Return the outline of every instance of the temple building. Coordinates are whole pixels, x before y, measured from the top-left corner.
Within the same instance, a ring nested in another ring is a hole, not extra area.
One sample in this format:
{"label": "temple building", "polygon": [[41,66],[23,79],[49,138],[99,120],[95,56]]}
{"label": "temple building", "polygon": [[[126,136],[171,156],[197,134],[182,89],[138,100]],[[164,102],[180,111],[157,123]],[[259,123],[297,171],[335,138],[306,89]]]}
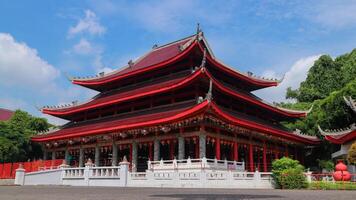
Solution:
{"label": "temple building", "polygon": [[[332,154],[332,158],[335,159],[346,159],[346,157],[351,146],[356,140],[356,124],[354,123],[347,127],[342,129],[332,130],[323,130],[319,125],[318,127],[320,132],[325,138],[329,142],[340,146],[340,150]],[[352,110],[355,115],[356,112],[356,102],[350,97],[346,98],[345,96],[344,98],[345,101],[348,106]]]}
{"label": "temple building", "polygon": [[43,144],[45,159],[66,159],[73,166],[83,166],[87,159],[93,160],[96,166],[107,166],[116,165],[125,155],[131,164],[132,171],[146,171],[148,160],[159,160],[213,158],[220,160],[243,161],[247,171],[270,171],[272,160],[287,156],[304,161],[304,147],[320,143],[317,138],[289,130],[280,124],[284,121],[292,121],[307,115],[309,111],[298,111],[281,108],[266,102],[254,95],[252,91],[278,85],[279,81],[254,76],[252,72],[244,73],[236,71],[216,58],[202,31],[198,27],[197,34],[160,46],[154,45],[150,51],[135,61],[129,61],[126,67],[106,74],[101,73],[94,77],[79,78],[71,77],[72,83],[100,92],[88,102],[79,103],[75,101],[65,106],[46,106],[41,109],[43,113],[71,121],[58,129],[34,136],[31,141]]}

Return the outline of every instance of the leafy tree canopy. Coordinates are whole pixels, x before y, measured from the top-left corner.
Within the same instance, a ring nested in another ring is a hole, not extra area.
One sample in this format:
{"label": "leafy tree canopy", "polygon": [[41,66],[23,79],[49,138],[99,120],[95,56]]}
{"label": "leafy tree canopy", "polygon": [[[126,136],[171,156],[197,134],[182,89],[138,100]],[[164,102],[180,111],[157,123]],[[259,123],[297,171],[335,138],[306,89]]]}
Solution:
{"label": "leafy tree canopy", "polygon": [[351,81],[355,79],[356,75],[356,48],[352,52],[338,57],[334,61],[330,56],[326,55],[321,56],[314,64],[310,69],[307,76],[306,80],[301,83],[299,89],[293,90],[290,88],[287,89],[286,97],[289,99],[295,99],[299,102],[313,102],[314,100],[323,99],[325,98],[334,91],[339,90],[344,87]]}
{"label": "leafy tree canopy", "polygon": [[46,119],[32,116],[26,112],[20,110],[16,110],[14,114],[10,120],[0,122],[0,162],[8,162],[23,161],[28,159],[39,158],[41,157],[41,149],[38,144],[34,144],[30,142],[30,137],[41,131],[48,130],[52,125],[48,123]]}

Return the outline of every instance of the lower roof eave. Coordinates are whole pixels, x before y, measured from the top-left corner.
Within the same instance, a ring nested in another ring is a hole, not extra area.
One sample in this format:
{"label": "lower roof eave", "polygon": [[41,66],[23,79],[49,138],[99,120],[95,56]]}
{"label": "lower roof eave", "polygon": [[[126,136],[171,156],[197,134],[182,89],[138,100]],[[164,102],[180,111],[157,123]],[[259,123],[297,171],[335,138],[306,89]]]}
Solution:
{"label": "lower roof eave", "polygon": [[165,124],[170,123],[188,118],[205,112],[208,108],[225,121],[229,121],[238,126],[244,127],[261,132],[262,133],[285,138],[285,139],[300,143],[307,144],[315,145],[321,142],[317,139],[307,138],[288,132],[259,124],[255,122],[240,119],[226,113],[220,109],[215,103],[206,100],[201,103],[183,111],[175,114],[171,116],[153,120],[149,121],[142,122],[130,124],[124,124],[116,126],[101,128],[102,129],[88,130],[84,131],[75,133],[63,134],[52,134],[34,137],[31,140],[35,142],[45,142],[57,140],[61,140],[92,135],[97,135],[106,133],[110,132],[126,130],[143,127],[153,126],[161,124]]}

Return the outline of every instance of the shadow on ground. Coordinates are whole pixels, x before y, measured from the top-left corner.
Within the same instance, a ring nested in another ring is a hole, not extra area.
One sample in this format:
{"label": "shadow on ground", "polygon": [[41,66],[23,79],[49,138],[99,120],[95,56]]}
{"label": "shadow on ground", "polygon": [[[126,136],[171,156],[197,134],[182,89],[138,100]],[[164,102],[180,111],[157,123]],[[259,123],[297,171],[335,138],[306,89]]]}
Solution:
{"label": "shadow on ground", "polygon": [[276,199],[280,199],[284,198],[283,196],[275,195],[260,195],[240,194],[163,194],[161,195],[151,195],[151,197],[157,197],[166,198],[164,199],[172,198],[184,200],[223,200],[221,199],[227,200],[252,199],[267,199],[271,198]]}

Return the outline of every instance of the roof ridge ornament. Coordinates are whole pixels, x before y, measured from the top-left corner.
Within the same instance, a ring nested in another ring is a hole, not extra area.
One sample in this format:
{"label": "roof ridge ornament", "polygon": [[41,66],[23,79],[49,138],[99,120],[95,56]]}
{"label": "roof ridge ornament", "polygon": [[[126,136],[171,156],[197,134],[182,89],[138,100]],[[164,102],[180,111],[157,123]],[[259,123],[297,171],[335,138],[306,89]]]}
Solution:
{"label": "roof ridge ornament", "polygon": [[129,67],[131,67],[135,64],[134,63],[131,58],[128,62]]}
{"label": "roof ridge ornament", "polygon": [[196,29],[196,35],[198,36],[201,31],[202,33],[201,27],[200,29],[200,24],[198,21]]}
{"label": "roof ridge ornament", "polygon": [[343,128],[339,129],[327,130],[329,129],[324,130],[319,126],[321,125],[318,125],[318,129],[321,134],[325,136],[334,136],[346,134],[351,132],[352,131],[356,130],[356,124],[354,123],[352,124],[348,127]]}
{"label": "roof ridge ornament", "polygon": [[206,95],[205,99],[209,102],[211,102],[212,98],[213,98],[212,95],[212,88],[213,86],[212,81],[213,80],[209,79],[209,89]]}
{"label": "roof ridge ornament", "polygon": [[203,53],[203,58],[201,63],[200,68],[205,68],[206,62],[207,49],[205,47]]}
{"label": "roof ridge ornament", "polygon": [[356,112],[356,101],[353,100],[351,96],[348,96],[348,98],[344,96],[343,95],[344,100],[349,107],[355,112]]}

